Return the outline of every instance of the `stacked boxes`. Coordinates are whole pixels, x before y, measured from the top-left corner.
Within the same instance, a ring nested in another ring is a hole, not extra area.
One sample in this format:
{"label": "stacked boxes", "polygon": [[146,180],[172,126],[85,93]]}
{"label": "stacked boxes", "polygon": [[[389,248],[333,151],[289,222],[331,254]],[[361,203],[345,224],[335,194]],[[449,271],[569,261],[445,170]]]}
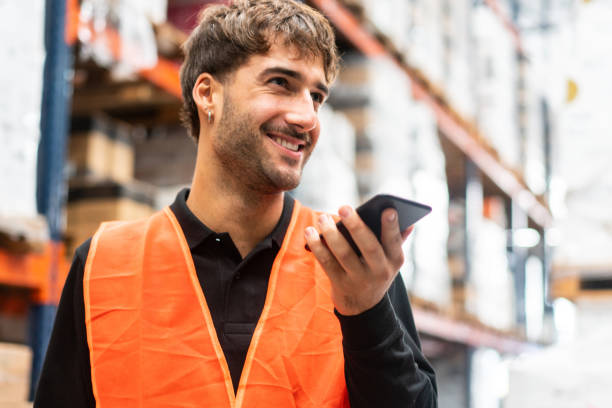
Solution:
{"label": "stacked boxes", "polygon": [[482,134],[499,155],[501,161],[508,166],[518,170],[521,162],[520,151],[520,143],[517,122],[517,86],[518,82],[517,63],[517,57],[514,44],[510,33],[500,20],[488,6],[480,5],[474,9],[472,17],[474,38],[476,46],[475,66],[477,89],[477,124]]}
{"label": "stacked boxes", "polygon": [[354,172],[355,164],[355,131],[348,119],[341,114],[335,112],[328,106],[323,106],[319,113],[321,131],[317,145],[304,169],[300,186],[294,192],[295,196],[304,204],[321,211],[336,213],[339,207],[346,204],[354,206],[359,204],[359,197],[356,177]]}
{"label": "stacked boxes", "polygon": [[[550,123],[552,110],[550,104],[545,101],[546,93],[545,89],[546,79],[551,73],[540,61],[532,59],[528,62],[522,59],[519,63],[520,86],[518,95],[519,111],[519,131],[522,137],[521,155],[522,171],[527,185],[535,194],[543,194],[546,188],[545,135],[547,131],[551,134],[552,129],[546,122]],[[522,39],[525,48],[530,55],[537,55],[546,45],[541,36],[525,34]]]}
{"label": "stacked boxes", "polygon": [[72,133],[70,141],[69,162],[72,172],[68,197],[66,234],[68,239],[68,254],[72,255],[74,249],[92,235],[102,221],[135,219],[148,216],[153,212],[154,190],[149,186],[137,183],[133,180],[134,170],[134,151],[131,141],[131,129],[126,125],[120,124],[104,117],[99,116],[91,118],[74,118],[72,124]]}
{"label": "stacked boxes", "polygon": [[183,186],[190,183],[192,177],[196,159],[197,147],[193,140],[186,133],[185,127],[177,125],[159,126],[154,129],[145,137],[135,138],[134,147],[135,151],[134,172],[134,177],[138,180],[160,187],[168,188],[174,186]]}
{"label": "stacked boxes", "polygon": [[133,183],[128,185],[123,185],[113,182],[103,182],[94,184],[72,185],[70,189],[68,198],[67,217],[68,223],[66,232],[70,238],[69,253],[93,234],[101,222],[115,220],[129,220],[143,218],[153,214],[154,195],[148,186]]}
{"label": "stacked boxes", "polygon": [[126,125],[122,125],[101,116],[96,117],[74,118],[72,122],[68,161],[73,170],[74,176],[94,180],[111,180],[121,183],[132,181],[134,171],[134,153],[130,139],[129,129]]}
{"label": "stacked boxes", "polygon": [[28,346],[8,343],[0,343],[0,406],[9,406],[14,407],[23,405],[24,407],[28,396],[30,376],[32,353]]}
{"label": "stacked boxes", "polygon": [[427,79],[429,85],[434,92],[443,94],[453,107],[458,109],[459,113],[469,120],[475,120],[475,109],[474,78],[472,66],[474,60],[471,31],[472,0],[444,0],[388,1],[362,0],[363,8],[377,30],[389,38],[394,48],[414,70],[421,72]]}
{"label": "stacked boxes", "polygon": [[475,51],[473,46],[472,29],[472,0],[442,0],[442,14],[443,56],[444,80],[443,87],[445,96],[450,106],[465,119],[473,123],[476,118],[476,101],[475,86],[476,80],[473,69],[473,64]]}
{"label": "stacked boxes", "polygon": [[[609,21],[612,16],[612,10],[606,2],[582,2],[577,7],[572,33],[559,33],[555,39],[551,39],[551,48],[558,49],[564,46],[566,53],[565,58],[571,58],[572,65],[563,65],[554,60],[550,63],[560,68],[565,81],[557,84],[559,91],[563,91],[564,100],[557,108],[558,125],[555,136],[559,147],[555,152],[554,171],[557,180],[564,180],[564,188],[556,184],[557,191],[564,190],[564,208],[557,207],[560,230],[562,234],[560,244],[556,249],[554,262],[557,268],[564,268],[601,273],[609,276],[612,265],[612,215],[610,209],[612,205],[612,142],[610,135],[612,120],[609,109],[612,98],[612,84],[607,80],[600,80],[608,77],[612,66],[612,57],[609,39],[612,33]],[[568,45],[567,38],[573,38],[573,42]]]}
{"label": "stacked boxes", "polygon": [[507,231],[505,210],[502,198],[496,197],[490,197],[485,200],[483,220],[477,225],[469,255],[471,262],[467,283],[466,310],[479,319],[483,323],[501,330],[511,330],[516,327],[514,278],[509,267],[507,252]]}

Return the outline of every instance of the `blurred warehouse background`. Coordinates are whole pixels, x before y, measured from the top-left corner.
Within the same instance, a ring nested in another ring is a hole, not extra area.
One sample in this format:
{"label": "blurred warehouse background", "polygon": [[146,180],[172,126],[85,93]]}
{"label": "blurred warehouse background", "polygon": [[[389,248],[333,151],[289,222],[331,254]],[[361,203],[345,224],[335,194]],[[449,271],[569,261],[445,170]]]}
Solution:
{"label": "blurred warehouse background", "polygon": [[[612,407],[612,349],[612,114],[612,0],[310,0],[335,26],[344,64],[327,106],[320,113],[323,132],[295,196],[312,207],[333,212],[343,203],[356,205],[378,192],[392,193],[430,204],[435,211],[418,225],[405,247],[408,261],[401,272],[407,285],[424,350],[438,373],[440,407],[447,408],[607,408]],[[26,3],[0,0],[0,195],[0,407],[27,406],[42,363],[59,295],[75,248],[93,233],[101,220],[141,218],[170,203],[178,189],[190,183],[196,148],[179,122],[180,94],[178,79],[182,43],[196,23],[198,10],[212,0],[30,0]]]}

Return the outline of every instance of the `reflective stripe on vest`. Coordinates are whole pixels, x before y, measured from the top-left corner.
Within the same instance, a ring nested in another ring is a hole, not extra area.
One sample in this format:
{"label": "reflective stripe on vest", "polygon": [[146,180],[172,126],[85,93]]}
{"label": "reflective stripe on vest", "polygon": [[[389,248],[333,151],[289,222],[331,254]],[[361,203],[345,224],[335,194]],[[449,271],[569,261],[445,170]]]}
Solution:
{"label": "reflective stripe on vest", "polygon": [[187,242],[173,212],[168,207],[143,221],[104,223],[93,237],[84,271],[84,294],[87,337],[90,353],[92,385],[97,408],[146,407],[212,407],[226,408],[275,407],[323,408],[349,407],[344,375],[344,365],[339,324],[333,313],[329,280],[311,253],[305,251],[304,229],[316,222],[317,213],[302,206],[296,201],[285,239],[273,264],[263,311],[254,332],[243,369],[238,390],[235,394],[227,365],[195,269]]}

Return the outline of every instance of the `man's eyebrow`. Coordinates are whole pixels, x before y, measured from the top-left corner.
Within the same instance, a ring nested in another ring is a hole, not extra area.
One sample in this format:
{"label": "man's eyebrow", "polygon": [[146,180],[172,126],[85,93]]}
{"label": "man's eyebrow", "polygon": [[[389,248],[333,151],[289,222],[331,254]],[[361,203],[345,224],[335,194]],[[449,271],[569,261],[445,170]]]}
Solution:
{"label": "man's eyebrow", "polygon": [[[273,74],[281,74],[295,79],[299,81],[304,81],[304,78],[302,74],[296,71],[287,68],[281,67],[271,67],[266,69],[260,73],[259,77],[264,77]],[[329,94],[329,90],[327,86],[320,82],[315,85],[317,89],[318,89],[327,95]]]}

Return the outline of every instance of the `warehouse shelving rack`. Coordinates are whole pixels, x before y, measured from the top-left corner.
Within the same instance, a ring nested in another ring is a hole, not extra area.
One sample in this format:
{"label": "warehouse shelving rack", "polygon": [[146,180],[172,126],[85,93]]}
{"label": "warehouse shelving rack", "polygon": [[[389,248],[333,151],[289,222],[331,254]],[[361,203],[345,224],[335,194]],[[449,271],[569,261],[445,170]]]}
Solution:
{"label": "warehouse shelving rack", "polygon": [[[500,162],[491,148],[484,143],[473,126],[459,116],[437,91],[431,88],[426,78],[401,61],[369,31],[360,24],[353,15],[336,0],[310,0],[311,4],[323,12],[340,32],[364,55],[389,58],[403,69],[411,80],[414,96],[428,105],[434,113],[440,129],[445,138],[463,153],[468,161],[472,163],[511,199],[512,203],[543,230],[552,224],[552,216],[544,200],[530,190],[520,176]],[[42,211],[47,215],[53,236],[42,255],[30,254],[25,258],[0,250],[0,285],[24,287],[46,295],[43,304],[51,306],[37,315],[32,323],[34,338],[41,339],[32,345],[37,359],[32,376],[34,385],[50,331],[50,326],[59,292],[55,285],[62,282],[68,268],[63,253],[59,209],[64,205],[62,193],[46,192],[47,197],[55,200],[48,207],[52,211]],[[440,339],[475,347],[490,347],[504,353],[518,353],[538,346],[514,334],[501,332],[472,321],[459,319],[417,304],[413,307],[417,328],[423,333]],[[63,54],[76,40],[76,28],[78,24],[78,0],[47,0],[50,18],[55,18],[55,23],[49,25],[54,29],[47,33],[51,46],[55,45]],[[156,67],[138,72],[140,76],[169,94],[181,98],[181,93],[178,75],[178,65],[173,61],[159,57]],[[518,54],[523,53],[518,31],[502,13],[495,0],[484,0],[513,33]],[[52,132],[61,146],[65,146],[67,121]],[[68,104],[70,96],[56,90],[54,103],[51,99],[47,102],[59,106]],[[57,74],[63,74],[71,69],[72,62],[65,59],[59,62]],[[118,56],[120,41],[117,33],[107,32],[113,40],[111,50]],[[64,182],[56,162],[50,174],[55,174],[57,186],[63,186]],[[59,157],[64,157],[65,153],[60,152]]]}
{"label": "warehouse shelving rack", "polygon": [[[356,49],[368,57],[389,59],[409,76],[414,98],[423,102],[434,113],[445,152],[454,156],[454,162],[459,161],[463,179],[454,181],[464,186],[465,207],[465,274],[470,275],[471,261],[468,255],[474,230],[481,217],[485,190],[505,196],[510,206],[508,215],[510,231],[534,225],[543,238],[537,253],[544,266],[543,280],[547,282],[549,265],[545,231],[553,225],[553,219],[544,197],[534,194],[526,184],[521,175],[504,165],[473,124],[461,117],[449,103],[441,91],[431,84],[426,75],[408,65],[389,40],[369,23],[363,24],[337,0],[308,0],[326,15],[345,39]],[[538,348],[538,344],[525,340],[524,335],[517,336],[494,332],[477,321],[469,321],[469,317],[461,314],[459,318],[422,307],[413,298],[413,311],[417,328],[425,337],[424,349],[427,353],[428,336],[444,343],[459,344],[465,346],[465,406],[471,406],[471,362],[475,351],[480,348],[492,348],[503,354],[515,355]],[[525,304],[525,267],[529,251],[524,248],[513,247],[513,241],[509,240],[513,258],[511,265],[515,279],[516,309],[516,319],[522,332],[526,321]],[[511,18],[506,16],[496,0],[484,0],[484,4],[490,8],[510,33],[514,43],[517,66],[524,66],[527,61],[519,33]],[[449,346],[439,345],[430,348],[440,356],[446,355]],[[546,307],[548,291],[547,287],[542,294],[542,301]],[[525,85],[519,80],[518,87]],[[489,183],[485,189],[484,182]]]}
{"label": "warehouse shelving rack", "polygon": [[[336,0],[310,0],[310,3],[320,9],[351,44],[355,48],[367,57],[387,58],[401,68],[410,79],[414,97],[427,105],[434,114],[443,140],[463,155],[466,190],[466,242],[469,241],[470,230],[478,214],[474,214],[471,208],[483,208],[477,203],[482,200],[482,174],[493,183],[495,188],[509,198],[511,206],[510,228],[523,228],[532,224],[543,233],[553,222],[551,213],[543,197],[533,194],[520,175],[500,162],[494,150],[484,140],[475,126],[456,113],[441,91],[432,86],[426,76],[406,64],[389,45],[378,40],[381,35],[370,31],[371,24],[364,25]],[[467,324],[468,331],[454,326],[458,321],[452,318],[445,322],[445,314],[431,315],[417,307],[415,311],[417,326],[422,332],[441,339],[449,340],[476,347],[482,347],[481,339],[487,338],[486,345],[502,352],[512,352],[513,347],[507,347],[504,340],[513,336],[490,338],[486,329]],[[516,28],[510,18],[506,17],[495,0],[486,0],[486,5],[490,7],[512,34],[518,61],[524,60],[522,44]],[[474,190],[467,191],[467,185],[480,185],[479,194],[474,194]],[[524,262],[526,258],[524,249],[515,252],[523,256],[519,261]],[[425,321],[432,321],[440,318],[438,324],[426,324]],[[524,315],[519,312],[518,321],[524,323]],[[523,342],[524,350],[530,347],[529,342]],[[523,294],[519,292],[516,297],[521,302]],[[513,351],[519,351],[521,347],[516,347]],[[546,253],[542,253],[540,257],[545,258]],[[465,337],[456,333],[466,333]]]}
{"label": "warehouse shelving rack", "polygon": [[[473,126],[459,116],[437,91],[430,88],[427,79],[396,58],[379,40],[359,23],[352,14],[336,0],[310,0],[311,4],[323,12],[340,32],[359,50],[366,56],[375,57],[387,57],[400,66],[411,79],[414,96],[427,104],[434,113],[442,134],[455,146],[509,197],[516,206],[529,216],[532,221],[543,228],[552,224],[552,218],[550,212],[544,201],[530,190],[520,176],[500,162],[492,149],[484,143]],[[503,352],[516,353],[536,346],[513,334],[501,332],[473,322],[460,320],[417,306],[415,310],[419,330],[432,336],[476,347],[488,346]],[[173,95],[180,97],[181,93],[178,77],[178,63],[160,57],[156,66],[139,72],[140,76]],[[109,31],[112,45],[111,49],[118,57],[120,41],[116,33]],[[501,18],[505,18],[493,0],[486,1]],[[517,53],[522,49],[517,31],[513,29]],[[508,20],[504,20],[507,27],[513,27]]]}

